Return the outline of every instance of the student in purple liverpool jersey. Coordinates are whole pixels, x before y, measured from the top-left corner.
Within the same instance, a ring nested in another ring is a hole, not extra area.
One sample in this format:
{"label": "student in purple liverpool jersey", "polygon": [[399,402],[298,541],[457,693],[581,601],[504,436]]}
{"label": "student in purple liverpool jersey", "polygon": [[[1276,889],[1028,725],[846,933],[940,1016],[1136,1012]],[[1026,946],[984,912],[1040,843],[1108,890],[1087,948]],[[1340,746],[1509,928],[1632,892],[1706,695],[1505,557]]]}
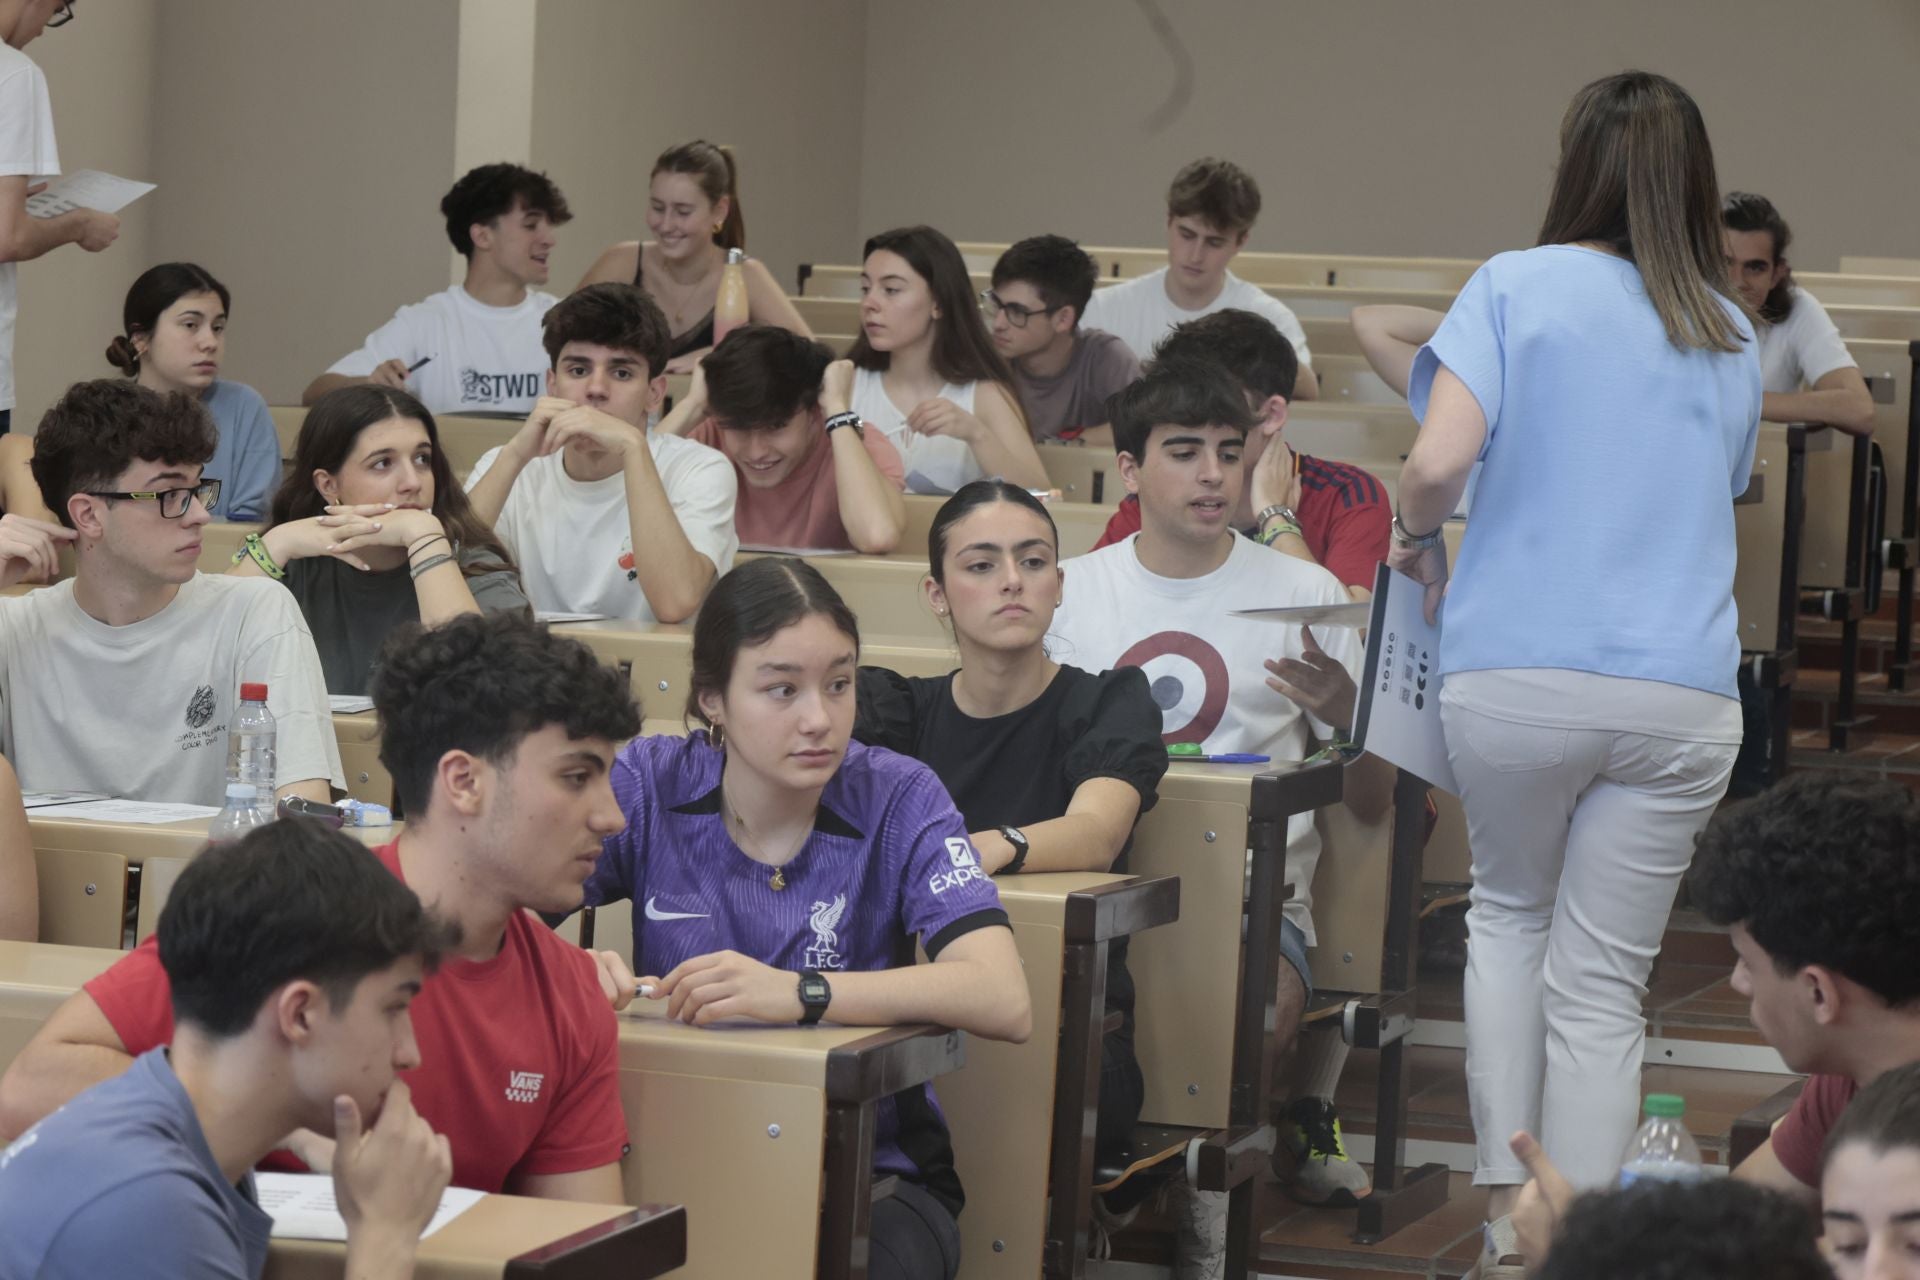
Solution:
{"label": "student in purple liverpool jersey", "polygon": [[[585,894],[588,905],[631,899],[636,969],[673,1016],[698,1025],[735,1018],[777,1023],[868,1025],[932,1022],[998,1040],[1024,1041],[1032,1029],[1029,995],[1006,916],[954,803],[930,769],[908,757],[851,743],[859,633],[851,611],[814,568],[797,559],[765,559],[738,566],[717,582],[695,621],[688,715],[706,727],[687,736],[639,737],[618,754],[611,778],[628,826],[608,841]],[[897,1193],[873,1205],[869,1275],[877,1280],[953,1280],[960,1260],[956,1217],[964,1200],[945,1126],[930,1088],[920,1085],[881,1103],[875,1146],[875,1176],[900,1175]],[[932,963],[914,965],[916,938]]]}

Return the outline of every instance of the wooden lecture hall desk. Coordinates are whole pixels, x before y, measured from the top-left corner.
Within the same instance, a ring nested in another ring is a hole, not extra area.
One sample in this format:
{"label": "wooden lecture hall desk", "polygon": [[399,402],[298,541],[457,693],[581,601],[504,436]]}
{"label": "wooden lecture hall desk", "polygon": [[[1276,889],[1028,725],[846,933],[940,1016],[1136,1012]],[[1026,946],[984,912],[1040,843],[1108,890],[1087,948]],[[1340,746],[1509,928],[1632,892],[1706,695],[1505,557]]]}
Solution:
{"label": "wooden lecture hall desk", "polygon": [[[648,1280],[677,1270],[686,1261],[687,1213],[679,1206],[630,1207],[537,1199],[507,1195],[489,1195],[419,1244],[413,1274],[416,1280],[532,1280],[535,1276],[569,1280]],[[335,1280],[342,1275],[346,1247],[341,1243],[297,1240],[274,1240],[264,1274],[269,1280]]]}
{"label": "wooden lecture hall desk", "polygon": [[961,1033],[933,1027],[777,1027],[739,1023],[700,1028],[667,1019],[662,1004],[642,1000],[621,1017],[619,1035],[621,1093],[632,1145],[622,1165],[626,1195],[642,1203],[661,1199],[685,1205],[689,1226],[685,1275],[692,1280],[842,1279],[865,1274],[872,1201],[891,1188],[870,1181],[879,1100],[957,1069],[966,1054]]}
{"label": "wooden lecture hall desk", "polygon": [[[28,820],[38,874],[42,938],[50,942],[114,949],[121,947],[126,907],[130,899],[137,903],[136,942],[152,932],[168,890],[188,861],[204,847],[209,819],[199,818],[161,825],[60,818],[58,808],[30,810]],[[384,844],[396,837],[399,826],[343,829],[370,846]]]}

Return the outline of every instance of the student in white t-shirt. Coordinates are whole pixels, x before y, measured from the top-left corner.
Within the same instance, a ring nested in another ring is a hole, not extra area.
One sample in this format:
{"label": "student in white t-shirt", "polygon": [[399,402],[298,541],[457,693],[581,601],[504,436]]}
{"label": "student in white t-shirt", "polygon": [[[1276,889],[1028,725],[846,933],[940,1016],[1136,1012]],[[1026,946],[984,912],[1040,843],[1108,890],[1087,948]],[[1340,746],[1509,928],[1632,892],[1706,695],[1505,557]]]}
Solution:
{"label": "student in white t-shirt", "polygon": [[914,226],[881,233],[866,241],[860,287],[862,329],[848,355],[856,370],[850,408],[885,435],[903,459],[908,493],[952,493],[971,481],[994,475],[1031,489],[1050,485],[1023,416],[1010,369],[988,335],[964,260],[951,240],[933,227]]}
{"label": "student in white t-shirt", "polygon": [[1746,303],[1763,321],[1758,330],[1763,391],[1762,420],[1780,423],[1826,424],[1855,435],[1871,435],[1875,407],[1857,363],[1820,302],[1794,282],[1786,253],[1791,241],[1791,229],[1772,203],[1763,196],[1735,191],[1723,198],[1723,216],[1729,272]]}
{"label": "student in white t-shirt", "polygon": [[307,405],[337,387],[367,382],[408,390],[434,413],[525,414],[540,396],[547,362],[542,349],[541,320],[557,299],[532,287],[547,283],[556,227],[572,218],[563,193],[546,175],[517,165],[500,163],[477,167],[457,181],[440,203],[450,242],[468,261],[463,283],[399,309],[391,320],[369,335],[362,347],[339,360],[307,387],[302,398]]}
{"label": "student in white t-shirt", "polygon": [[[1238,535],[1230,522],[1246,479],[1243,452],[1247,434],[1258,422],[1239,384],[1215,363],[1159,361],[1111,402],[1119,475],[1140,503],[1141,530],[1119,542],[1062,563],[1065,590],[1047,645],[1052,658],[1093,672],[1134,665],[1145,672],[1162,715],[1166,743],[1197,743],[1208,754],[1253,753],[1288,763],[1305,759],[1317,746],[1344,743],[1351,733],[1362,650],[1353,629],[1280,627],[1233,613],[1251,607],[1346,603],[1347,591],[1328,570]],[[1283,1049],[1294,1041],[1311,983],[1306,951],[1316,941],[1309,909],[1320,840],[1310,812],[1289,821],[1285,877],[1295,890],[1285,908],[1275,1036]],[[1344,803],[1365,821],[1377,820],[1390,804],[1395,770],[1375,757],[1361,755],[1347,767]],[[1306,1145],[1332,1155],[1333,1112],[1327,1104],[1314,1110],[1329,1136]],[[1331,1097],[1331,1088],[1303,1079],[1302,1100]],[[1337,1082],[1341,1054],[1324,1063]]]}
{"label": "student in white t-shirt", "polygon": [[1262,207],[1260,191],[1252,176],[1230,161],[1208,157],[1189,163],[1175,177],[1167,195],[1168,267],[1125,282],[1096,289],[1083,317],[1084,325],[1119,335],[1142,361],[1149,359],[1160,338],[1174,326],[1228,307],[1253,312],[1270,320],[1293,345],[1300,369],[1294,400],[1317,399],[1318,388],[1305,333],[1293,311],[1260,288],[1234,276],[1227,268],[1243,247]]}
{"label": "student in white t-shirt", "polygon": [[587,286],[555,306],[545,317],[545,348],[551,360],[546,393],[509,443],[484,453],[466,482],[475,513],[492,524],[518,563],[526,594],[538,611],[595,614],[642,621],[681,622],[693,616],[714,578],[729,569],[738,546],[734,520],[737,484],[733,467],[719,450],[647,427],[664,394],[669,332],[665,316],[647,293],[630,284],[609,282]]}
{"label": "student in white t-shirt", "polygon": [[15,397],[12,355],[17,305],[17,263],[35,259],[65,244],[76,243],[89,252],[101,252],[117,239],[120,223],[115,215],[82,207],[49,219],[35,219],[26,212],[26,198],[41,186],[36,180],[57,176],[60,171],[46,79],[38,66],[21,50],[45,30],[63,25],[75,16],[71,5],[51,0],[5,0],[0,3],[0,107],[0,434],[9,430]]}
{"label": "student in white t-shirt", "polygon": [[0,751],[15,763],[25,789],[92,791],[135,800],[219,805],[224,797],[228,727],[243,682],[265,684],[276,725],[276,792],[324,802],[344,784],[321,667],[310,633],[292,596],[274,581],[197,573],[202,533],[220,485],[202,476],[216,443],[212,421],[196,397],[179,392],[162,395],[128,380],[78,382],[46,413],[37,430],[33,470],[47,504],[64,522],[54,526],[12,514],[0,518],[0,588],[47,569],[64,543],[73,547],[78,568],[73,579],[20,596],[0,597]]}

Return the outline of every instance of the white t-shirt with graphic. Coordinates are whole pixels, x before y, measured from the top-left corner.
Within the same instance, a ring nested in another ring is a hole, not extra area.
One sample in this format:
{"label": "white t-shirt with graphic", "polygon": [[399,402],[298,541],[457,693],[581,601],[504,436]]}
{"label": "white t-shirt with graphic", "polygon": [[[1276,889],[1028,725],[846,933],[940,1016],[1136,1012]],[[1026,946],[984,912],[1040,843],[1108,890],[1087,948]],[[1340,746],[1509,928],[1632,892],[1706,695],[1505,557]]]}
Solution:
{"label": "white t-shirt with graphic", "polygon": [[1858,365],[1824,307],[1807,290],[1794,288],[1793,304],[1787,317],[1778,324],[1758,324],[1759,348],[1763,393],[1795,393],[1812,387],[1823,376],[1837,370]]}
{"label": "white t-shirt with graphic", "polygon": [[385,360],[397,359],[410,367],[426,358],[428,363],[408,375],[407,388],[434,413],[529,413],[543,391],[550,363],[542,343],[542,317],[558,300],[552,295],[531,290],[519,305],[499,308],[477,301],[459,284],[414,304],[401,307],[391,320],[369,335],[362,347],[332,364],[327,373],[364,378]]}
{"label": "white t-shirt with graphic", "polygon": [[[566,475],[561,452],[532,460],[517,477],[494,527],[516,560],[527,597],[539,611],[594,613],[616,618],[653,622],[657,618],[639,585],[633,548],[623,473],[592,481],[578,481]],[[727,572],[739,547],[734,520],[738,477],[722,452],[682,437],[649,430],[646,437],[666,495],[691,546],[714,564],[717,575]],[[465,482],[470,491],[495,462],[499,448],[484,453]]]}
{"label": "white t-shirt with graphic", "polygon": [[241,683],[265,682],[276,723],[276,786],[325,777],[339,791],[345,788],[324,678],[310,632],[292,595],[271,579],[200,574],[181,586],[173,601],[159,613],[127,626],[110,626],[91,617],[74,602],[72,580],[0,601],[0,745],[27,790],[91,791],[132,800],[220,805],[224,799],[228,722],[238,706]]}
{"label": "white t-shirt with graphic", "polygon": [[1096,288],[1082,320],[1083,327],[1105,330],[1119,336],[1142,362],[1151,358],[1154,346],[1176,325],[1226,309],[1244,310],[1266,317],[1288,339],[1301,366],[1312,366],[1306,335],[1296,315],[1288,307],[1258,287],[1227,272],[1222,289],[1212,302],[1194,311],[1176,306],[1165,289],[1166,267],[1149,274],[1125,282]]}
{"label": "white t-shirt with graphic", "polygon": [[[906,492],[920,494],[949,494],[986,474],[968,443],[955,437],[922,435],[909,428],[906,413],[887,395],[882,371],[856,369],[849,407],[873,427],[879,429],[901,456]],[[977,381],[963,384],[943,384],[937,398],[948,400],[970,414],[974,412]]]}
{"label": "white t-shirt with graphic", "polygon": [[[60,172],[48,87],[42,70],[22,51],[0,43],[0,176],[25,176],[31,181],[57,176]],[[0,410],[11,409],[15,403],[13,368],[14,334],[17,310],[17,263],[0,264]]]}
{"label": "white t-shirt with graphic", "polygon": [[[1046,642],[1050,658],[1094,673],[1129,665],[1142,668],[1163,715],[1163,739],[1168,743],[1200,743],[1207,754],[1247,753],[1267,755],[1277,762],[1298,762],[1309,754],[1308,731],[1325,742],[1333,729],[1266,684],[1265,660],[1303,656],[1299,627],[1233,615],[1237,609],[1347,603],[1346,588],[1326,569],[1238,537],[1222,566],[1204,577],[1174,580],[1150,572],[1138,562],[1135,536],[1063,562],[1064,598]],[[1284,910],[1312,944],[1311,887],[1321,847],[1312,814],[1297,814],[1289,823],[1286,873],[1296,892]],[[1363,652],[1355,629],[1327,627],[1313,631],[1321,648],[1361,679]]]}

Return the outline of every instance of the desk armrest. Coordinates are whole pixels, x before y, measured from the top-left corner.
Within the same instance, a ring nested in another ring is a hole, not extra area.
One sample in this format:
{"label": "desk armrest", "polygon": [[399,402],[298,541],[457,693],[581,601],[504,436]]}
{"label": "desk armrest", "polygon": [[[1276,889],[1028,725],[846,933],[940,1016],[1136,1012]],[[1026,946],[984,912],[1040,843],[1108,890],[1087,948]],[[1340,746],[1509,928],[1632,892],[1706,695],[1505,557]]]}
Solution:
{"label": "desk armrest", "polygon": [[1133,934],[1179,919],[1180,883],[1178,876],[1158,876],[1147,878],[1133,878],[1070,893],[1066,903],[1064,940],[1069,943],[1095,943]]}
{"label": "desk armrest", "polygon": [[925,1024],[910,1024],[885,1029],[828,1051],[825,1084],[828,1101],[843,1103],[862,1103],[879,1099],[960,1068],[965,1062],[963,1033]]}
{"label": "desk armrest", "polygon": [[1252,778],[1250,817],[1253,821],[1283,822],[1294,815],[1337,803],[1343,798],[1344,762],[1337,760],[1278,764],[1271,769]]}

